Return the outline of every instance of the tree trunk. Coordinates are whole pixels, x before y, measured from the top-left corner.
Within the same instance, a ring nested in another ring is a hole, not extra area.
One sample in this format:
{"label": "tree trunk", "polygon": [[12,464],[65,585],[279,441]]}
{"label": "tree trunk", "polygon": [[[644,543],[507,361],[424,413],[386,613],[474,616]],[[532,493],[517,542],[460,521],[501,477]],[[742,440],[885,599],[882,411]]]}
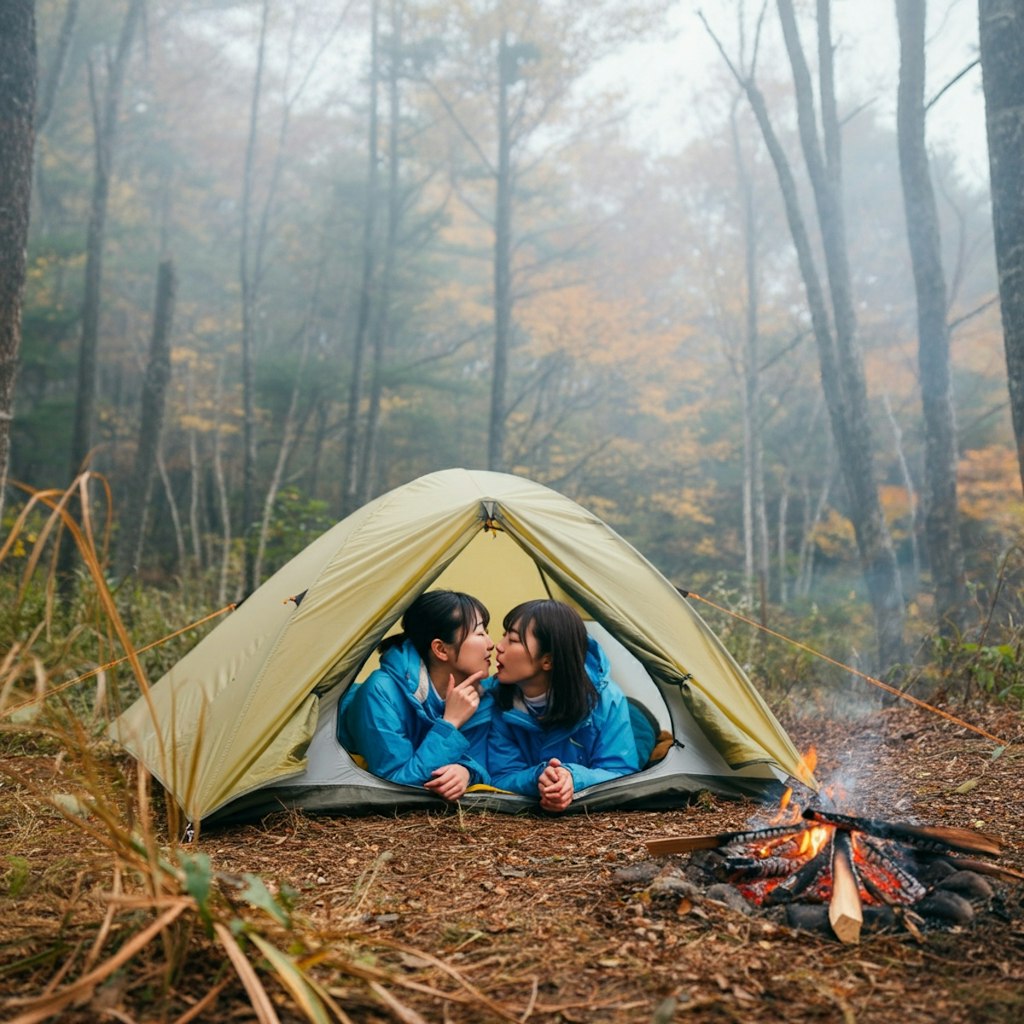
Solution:
{"label": "tree trunk", "polygon": [[[215,388],[214,400],[217,411],[217,418],[214,428],[212,468],[216,498],[220,518],[222,540],[219,566],[217,592],[217,604],[222,605],[226,602],[229,588],[229,583],[232,547],[232,528],[230,503],[222,456],[222,433],[219,410],[223,407],[223,363],[221,363]],[[247,596],[250,591],[243,589],[241,594],[234,594],[235,598]]]}
{"label": "tree trunk", "polygon": [[[69,479],[73,480],[85,469],[93,444],[97,380],[98,352],[105,228],[120,106],[127,66],[137,23],[141,17],[144,0],[131,0],[123,22],[115,57],[108,63],[105,96],[101,107],[97,96],[93,65],[89,63],[89,83],[94,122],[94,177],[87,233],[81,332],[77,383],[70,449]],[[70,600],[72,592],[72,570],[76,557],[76,550],[69,533],[65,533],[60,551],[57,570],[65,603]]]}
{"label": "tree trunk", "polygon": [[508,88],[515,72],[515,57],[510,55],[507,33],[503,31],[499,40],[498,57],[498,155],[496,175],[496,201],[494,235],[494,266],[493,270],[495,333],[491,403],[488,439],[488,469],[496,471],[505,470],[506,398],[512,315],[511,280],[511,210],[512,200],[511,139],[508,104]]}
{"label": "tree trunk", "polygon": [[936,617],[941,631],[953,634],[961,630],[967,598],[957,499],[957,451],[955,417],[949,359],[949,332],[946,319],[947,293],[942,261],[939,222],[925,139],[925,40],[926,0],[896,0],[900,40],[900,74],[897,112],[899,157],[908,239],[916,287],[920,383],[925,432],[924,533],[934,592]]}
{"label": "tree trunk", "polygon": [[349,514],[357,508],[359,498],[360,428],[365,354],[373,304],[376,233],[376,213],[378,198],[378,144],[379,124],[378,101],[379,66],[379,0],[371,0],[371,56],[367,183],[362,245],[362,271],[356,328],[353,343],[353,353],[346,424],[345,455],[343,478],[343,515]]}
{"label": "tree trunk", "polygon": [[32,0],[11,0],[0,5],[0,140],[0,251],[0,517],[3,511],[10,456],[10,432],[13,415],[15,383],[21,340],[21,308],[26,272],[27,246],[34,144],[35,91],[37,70],[34,7]]}
{"label": "tree trunk", "polygon": [[173,261],[166,259],[159,264],[153,329],[142,395],[140,428],[125,514],[122,519],[114,573],[118,579],[123,579],[132,571],[137,571],[140,560],[156,464],[158,457],[168,388],[171,375],[171,354],[170,337],[176,287],[176,278]]}
{"label": "tree trunk", "polygon": [[[52,62],[41,83],[35,117],[35,131],[37,139],[42,137],[53,111],[57,95],[62,81],[75,31],[80,5],[79,0],[68,0],[61,26]],[[43,172],[37,145],[34,171],[35,193],[33,218],[41,229],[36,234],[43,235],[47,233],[47,220],[51,204],[47,200],[47,179]]]}
{"label": "tree trunk", "polygon": [[902,430],[892,409],[888,393],[883,393],[882,398],[883,406],[893,435],[894,451],[907,495],[911,518],[910,540],[911,550],[912,582],[910,588],[912,593],[919,589],[921,570],[918,538],[919,514],[919,502],[913,479],[904,449]]}
{"label": "tree trunk", "polygon": [[1021,169],[1024,164],[1024,13],[1018,0],[979,0],[979,32],[988,143],[995,248],[1011,407],[1021,478],[1024,483],[1024,194],[1020,182]]}
{"label": "tree trunk", "polygon": [[39,98],[39,103],[36,113],[36,133],[41,134],[45,129],[53,110],[56,98],[64,73],[76,26],[80,4],[80,0],[68,0],[58,37],[53,61],[47,72]]}
{"label": "tree trunk", "polygon": [[76,477],[82,470],[92,447],[95,412],[99,322],[101,305],[102,265],[107,210],[120,107],[125,75],[136,26],[142,12],[143,0],[132,0],[124,19],[116,53],[108,68],[105,96],[101,109],[95,96],[95,81],[90,64],[90,83],[95,121],[95,168],[86,247],[85,288],[82,310],[82,325],[76,398],[71,444],[70,479]]}
{"label": "tree trunk", "polygon": [[161,480],[172,524],[178,560],[178,574],[187,591],[188,578],[187,565],[187,555],[184,532],[181,518],[161,446],[157,451],[156,468]]}
{"label": "tree trunk", "polygon": [[[308,321],[303,330],[299,361],[294,378],[289,404],[284,423],[281,428],[281,438],[278,454],[264,501],[257,540],[254,575],[254,582],[257,587],[262,581],[263,565],[272,514],[289,459],[299,439],[299,408],[302,395],[302,386],[311,343],[311,329]],[[315,308],[319,294],[319,283],[318,279],[310,304],[311,308]]]}
{"label": "tree trunk", "polygon": [[371,373],[366,427],[360,476],[360,504],[370,501],[374,490],[383,387],[382,373],[384,352],[390,345],[392,328],[391,305],[398,246],[398,230],[402,214],[402,199],[399,179],[400,157],[399,153],[400,137],[399,129],[401,114],[399,87],[399,69],[402,50],[402,12],[400,3],[391,0],[390,7],[391,34],[388,79],[389,130],[388,147],[387,224],[383,265],[379,287],[378,312],[373,333]]}
{"label": "tree trunk", "polygon": [[[858,345],[840,186],[839,133],[832,82],[832,50],[829,28],[830,0],[818,0],[819,54],[825,158],[819,149],[812,86],[797,29],[792,0],[778,0],[778,8],[794,78],[801,143],[814,195],[825,258],[835,328],[834,354],[821,369],[863,572],[874,614],[881,670],[902,661],[905,611],[898,564],[882,510],[875,474],[871,426],[862,358]],[[832,348],[831,331],[818,342]],[[818,317],[819,325],[827,325],[827,313]],[[834,372],[836,379],[830,386],[825,377]]]}
{"label": "tree trunk", "polygon": [[[742,405],[744,448],[743,514],[746,590],[749,604],[753,609],[755,599],[768,590],[768,534],[765,500],[761,420],[760,346],[758,316],[759,294],[758,258],[758,235],[752,183],[748,174],[741,147],[734,106],[729,118],[734,162],[736,170],[740,204],[743,212],[743,230],[745,278],[745,323],[741,363],[742,373]],[[765,610],[762,603],[761,614],[763,620]]]}
{"label": "tree trunk", "polygon": [[[250,239],[252,215],[252,199],[259,114],[270,0],[263,0],[256,66],[250,109],[250,122],[243,174],[239,268],[241,295],[241,342],[243,409],[243,472],[241,537],[243,542],[243,593],[247,595],[255,589],[256,500],[255,496],[256,476],[255,367],[254,354],[256,274],[250,264]],[[226,590],[226,580],[221,578],[221,601]],[[218,485],[223,486],[223,471],[218,473]],[[222,573],[226,571],[226,562],[222,562]],[[220,448],[218,433],[217,453]]]}

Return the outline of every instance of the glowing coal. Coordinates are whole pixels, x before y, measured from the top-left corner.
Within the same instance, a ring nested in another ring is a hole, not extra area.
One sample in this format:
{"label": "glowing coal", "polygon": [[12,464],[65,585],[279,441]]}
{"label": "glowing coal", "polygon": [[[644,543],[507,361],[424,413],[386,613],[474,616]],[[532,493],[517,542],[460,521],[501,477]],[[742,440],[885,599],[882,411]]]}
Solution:
{"label": "glowing coal", "polygon": [[791,803],[788,791],[781,804],[779,817],[764,828],[710,835],[653,839],[645,843],[651,855],[691,854],[688,874],[708,883],[731,886],[752,908],[786,907],[790,924],[817,930],[830,929],[842,942],[858,942],[866,916],[885,925],[898,923],[915,934],[931,924],[961,925],[973,919],[972,901],[991,897],[992,889],[981,875],[1012,882],[1024,879],[1024,874],[980,858],[998,858],[1001,844],[995,837],[967,829],[922,825],[855,816],[813,806],[802,811]]}

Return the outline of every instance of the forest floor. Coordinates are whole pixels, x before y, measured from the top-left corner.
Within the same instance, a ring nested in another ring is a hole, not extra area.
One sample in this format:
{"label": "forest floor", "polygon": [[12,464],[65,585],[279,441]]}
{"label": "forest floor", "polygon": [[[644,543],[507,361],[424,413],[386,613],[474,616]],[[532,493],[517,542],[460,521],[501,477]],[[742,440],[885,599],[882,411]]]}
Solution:
{"label": "forest floor", "polygon": [[[559,818],[459,812],[332,818],[280,813],[254,825],[206,830],[198,842],[221,873],[257,873],[272,886],[286,883],[296,890],[293,925],[273,937],[298,956],[353,1022],[737,1022],[818,1021],[1015,1022],[1024,1020],[1024,884],[993,883],[998,898],[965,927],[912,934],[904,930],[866,934],[856,946],[788,927],[757,911],[749,916],[702,897],[660,900],[644,889],[647,839],[747,828],[760,810],[754,805],[704,796],[673,811],[603,813]],[[977,829],[1002,839],[1001,865],[1024,871],[1024,719],[1018,711],[974,708],[970,720],[1007,741],[1005,748],[929,713],[900,704],[852,723],[821,715],[784,723],[800,749],[817,748],[819,780],[844,783],[844,806],[859,815]],[[0,1019],[18,1018],[28,997],[66,986],[128,940],[108,911],[130,895],[131,879],[106,867],[101,843],[40,804],[31,787],[50,792],[66,788],[71,767],[61,754],[0,751],[0,868],[8,870],[0,890]],[[278,984],[267,982],[272,1007],[259,1017],[219,946],[195,924],[174,939],[188,950],[171,975],[161,965],[174,951],[145,951],[60,1010],[55,1019],[67,1021],[225,1021],[306,1019]]]}

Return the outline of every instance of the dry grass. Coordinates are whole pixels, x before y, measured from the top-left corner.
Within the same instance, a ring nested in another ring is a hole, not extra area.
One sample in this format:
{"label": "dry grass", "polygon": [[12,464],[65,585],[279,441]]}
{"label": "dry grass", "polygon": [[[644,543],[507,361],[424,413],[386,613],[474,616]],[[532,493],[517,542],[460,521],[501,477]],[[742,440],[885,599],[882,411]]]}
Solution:
{"label": "dry grass", "polygon": [[[742,827],[756,809],[749,804],[705,799],[680,810],[550,818],[452,812],[395,817],[313,818],[283,812],[250,826],[206,831],[199,842],[233,908],[220,911],[222,929],[232,914],[250,927],[243,956],[278,1020],[334,1019],[301,1009],[303,990],[269,969],[268,949],[289,953],[339,1018],[355,1021],[813,1021],[823,1019],[890,1022],[896,1013],[918,1021],[1017,1021],[1024,1015],[1024,905],[1020,888],[998,885],[1000,901],[966,930],[926,933],[923,943],[904,933],[872,936],[850,948],[706,901],[659,899],[623,877],[647,859],[644,838]],[[38,792],[76,792],[75,764],[59,754],[11,752],[0,763],[13,772],[0,790],[3,821],[12,823],[8,858],[24,858],[28,876],[10,893],[19,871],[8,867],[0,993],[7,997],[65,990],[159,919],[143,872],[111,869],[109,850],[39,802]],[[848,799],[859,813],[978,828],[1003,836],[1006,866],[1024,868],[1018,786],[1024,752],[1012,745],[994,760],[992,745],[923,712],[899,707],[853,725],[815,719],[787,723],[798,742],[817,745],[821,777],[837,777],[858,757],[863,771]],[[189,902],[171,926],[98,984],[81,986],[60,1020],[259,1020],[243,973],[233,969],[224,937],[207,937],[192,899],[167,893],[162,913]],[[296,891],[290,929],[239,898],[237,880],[248,873]],[[984,726],[1018,743],[1024,733],[1017,714],[992,712]],[[113,779],[127,766],[110,750],[100,760]]]}
{"label": "dry grass", "polygon": [[[63,638],[54,614],[52,574],[41,585],[43,618],[0,658],[0,1018],[21,1024],[51,1019],[69,1022],[309,1021],[322,1022],[473,1022],[862,1021],[1008,1022],[1024,1019],[1024,906],[1020,887],[999,886],[998,899],[969,929],[946,933],[876,935],[851,948],[704,900],[659,897],[638,880],[647,860],[645,838],[743,828],[757,808],[705,798],[675,810],[551,818],[444,811],[395,817],[313,818],[283,812],[250,826],[204,831],[197,845],[180,847],[167,809],[152,808],[149,782],[122,753],[95,738],[104,718],[101,676],[86,701],[62,683],[60,646],[88,632],[101,651],[124,655],[140,688],[147,680],[107,586],[89,522],[78,527],[62,512],[69,496],[39,494],[31,502],[53,511],[28,550],[10,615],[18,614],[62,527],[72,532],[83,556],[82,621]],[[900,705],[854,722],[823,713],[786,722],[798,745],[817,747],[820,779],[844,781],[855,813],[983,829],[1004,838],[1006,866],[1024,868],[1019,789],[1023,754],[1015,744],[1001,749],[927,712]],[[1021,715],[1002,708],[972,707],[959,713],[1013,744],[1024,738]],[[14,724],[10,712],[32,696],[48,695],[35,721]],[[19,542],[27,513],[0,551],[0,568]],[[46,639],[59,650],[48,662],[36,650]]]}

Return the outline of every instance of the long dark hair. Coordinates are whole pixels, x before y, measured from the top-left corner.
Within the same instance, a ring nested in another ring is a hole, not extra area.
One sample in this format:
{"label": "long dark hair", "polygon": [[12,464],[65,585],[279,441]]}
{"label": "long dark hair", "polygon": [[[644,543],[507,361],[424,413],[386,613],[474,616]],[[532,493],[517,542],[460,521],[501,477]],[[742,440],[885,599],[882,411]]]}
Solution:
{"label": "long dark hair", "polygon": [[[531,653],[538,657],[549,655],[552,661],[548,708],[541,721],[545,728],[573,725],[583,719],[598,702],[597,692],[586,671],[585,664],[588,636],[582,618],[572,607],[562,602],[544,599],[525,602],[508,611],[503,622],[504,631],[516,630],[525,644],[527,631],[532,627],[538,650]],[[512,705],[515,690],[510,685],[497,688],[497,699],[500,707],[507,711]]]}
{"label": "long dark hair", "polygon": [[378,648],[380,653],[407,640],[411,641],[417,653],[425,664],[429,663],[430,646],[434,639],[440,639],[443,643],[455,645],[456,655],[465,639],[474,628],[478,619],[487,627],[489,623],[489,613],[486,607],[476,598],[468,594],[446,590],[436,590],[423,593],[412,602],[403,615],[401,633],[384,639]]}

